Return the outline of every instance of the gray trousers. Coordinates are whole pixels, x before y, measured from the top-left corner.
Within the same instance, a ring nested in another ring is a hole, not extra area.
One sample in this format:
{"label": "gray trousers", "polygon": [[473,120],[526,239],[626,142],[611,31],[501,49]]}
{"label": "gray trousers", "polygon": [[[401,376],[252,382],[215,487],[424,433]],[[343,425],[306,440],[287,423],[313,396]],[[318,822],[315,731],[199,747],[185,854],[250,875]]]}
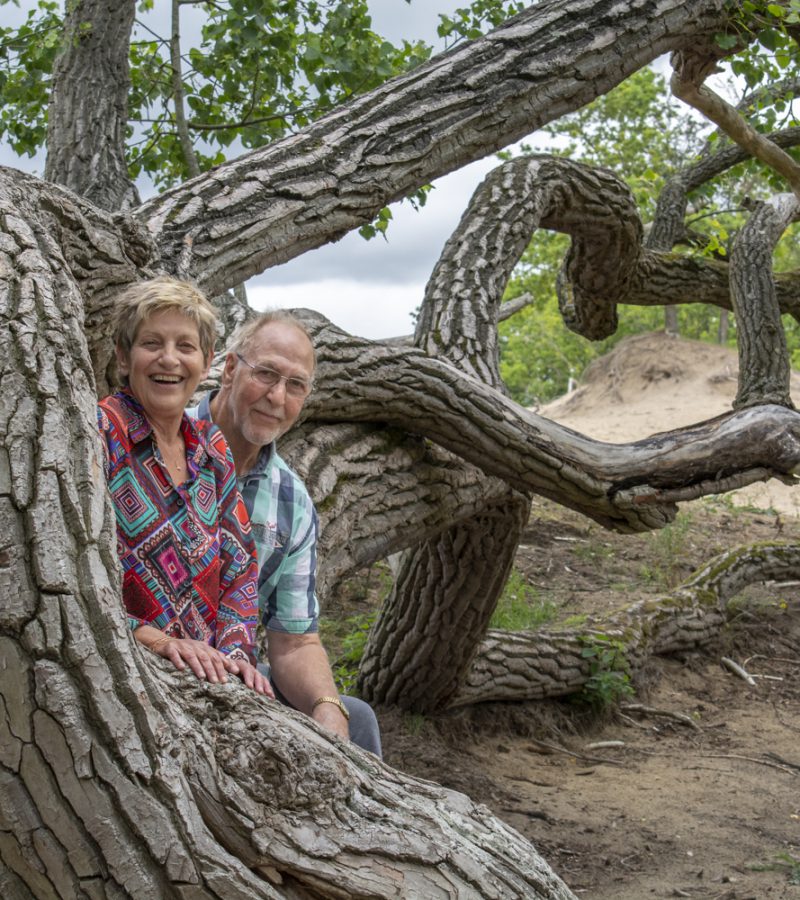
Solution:
{"label": "gray trousers", "polygon": [[[359,698],[345,695],[341,695],[341,699],[350,714],[349,724],[350,740],[358,746],[382,759],[382,750],[379,725],[375,713],[369,704]],[[259,663],[257,667],[259,672],[270,679],[277,700],[290,708],[295,708],[280,691],[272,678],[269,664]]]}

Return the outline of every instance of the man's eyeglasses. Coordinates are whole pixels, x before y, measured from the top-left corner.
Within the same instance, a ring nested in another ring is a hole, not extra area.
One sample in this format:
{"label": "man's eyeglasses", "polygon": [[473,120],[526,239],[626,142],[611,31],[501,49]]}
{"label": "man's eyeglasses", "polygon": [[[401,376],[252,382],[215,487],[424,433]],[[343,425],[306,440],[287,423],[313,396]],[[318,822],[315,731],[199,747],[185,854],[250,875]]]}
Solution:
{"label": "man's eyeglasses", "polygon": [[296,398],[305,398],[310,392],[312,384],[304,379],[292,376],[285,376],[267,367],[256,366],[248,362],[241,354],[237,352],[236,357],[251,369],[251,377],[265,388],[271,388],[277,385],[280,381],[284,381],[287,395]]}

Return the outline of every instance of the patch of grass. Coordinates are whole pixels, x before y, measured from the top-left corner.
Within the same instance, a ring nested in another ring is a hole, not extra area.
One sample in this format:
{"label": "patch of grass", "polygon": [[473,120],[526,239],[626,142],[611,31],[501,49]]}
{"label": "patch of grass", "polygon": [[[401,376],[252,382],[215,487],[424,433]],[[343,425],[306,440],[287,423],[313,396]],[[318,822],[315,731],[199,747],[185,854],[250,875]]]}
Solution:
{"label": "patch of grass", "polygon": [[755,864],[747,867],[753,871],[785,871],[790,885],[800,886],[800,859],[787,852],[783,851],[775,855],[775,861],[771,863],[761,864]]}
{"label": "patch of grass", "polygon": [[341,640],[341,651],[332,664],[332,669],[337,686],[340,692],[348,694],[354,693],[359,667],[369,634],[370,629],[376,618],[377,612],[351,616],[338,623],[340,631],[345,630]]}
{"label": "patch of grass", "polygon": [[585,624],[588,618],[588,614],[575,614],[568,617],[561,622],[561,627],[566,628],[577,628]]}
{"label": "patch of grass", "polygon": [[404,723],[406,730],[411,736],[418,737],[423,733],[426,727],[427,721],[425,716],[419,713],[409,713],[404,718]]}
{"label": "patch of grass", "polygon": [[557,611],[557,606],[552,601],[540,598],[538,592],[526,582],[522,574],[514,567],[509,577],[489,623],[490,628],[506,631],[519,631],[534,630],[553,620]]}
{"label": "patch of grass", "polygon": [[679,512],[674,521],[660,530],[648,536],[649,549],[652,560],[651,564],[642,567],[642,577],[664,588],[673,588],[681,582],[682,574],[680,563],[686,553],[693,516],[687,512]]}
{"label": "patch of grass", "polygon": [[634,691],[631,683],[630,668],[624,646],[620,640],[601,633],[596,633],[581,637],[580,641],[584,644],[581,654],[582,658],[590,660],[590,676],[578,697],[579,701],[587,703],[598,713],[603,713],[616,706],[622,698],[633,695]]}
{"label": "patch of grass", "polygon": [[576,545],[573,552],[575,557],[586,562],[602,562],[611,558],[615,555],[613,547],[607,544],[600,542],[591,541],[586,544],[580,545]]}
{"label": "patch of grass", "polygon": [[756,514],[776,516],[780,513],[772,506],[764,507],[760,507],[750,503],[737,504],[731,494],[723,494],[702,498],[702,502],[706,503],[707,505],[721,507],[733,516],[747,514]]}

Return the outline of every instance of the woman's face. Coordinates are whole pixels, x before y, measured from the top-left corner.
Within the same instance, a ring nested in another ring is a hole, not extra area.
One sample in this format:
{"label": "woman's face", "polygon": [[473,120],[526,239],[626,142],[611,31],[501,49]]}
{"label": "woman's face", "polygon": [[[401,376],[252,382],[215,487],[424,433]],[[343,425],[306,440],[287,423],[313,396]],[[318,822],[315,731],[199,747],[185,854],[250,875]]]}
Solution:
{"label": "woman's face", "polygon": [[201,349],[198,328],[192,320],[177,310],[166,310],[152,315],[140,324],[129,355],[116,348],[120,374],[127,376],[130,389],[151,420],[180,417],[198,385],[208,372],[212,357],[205,358]]}

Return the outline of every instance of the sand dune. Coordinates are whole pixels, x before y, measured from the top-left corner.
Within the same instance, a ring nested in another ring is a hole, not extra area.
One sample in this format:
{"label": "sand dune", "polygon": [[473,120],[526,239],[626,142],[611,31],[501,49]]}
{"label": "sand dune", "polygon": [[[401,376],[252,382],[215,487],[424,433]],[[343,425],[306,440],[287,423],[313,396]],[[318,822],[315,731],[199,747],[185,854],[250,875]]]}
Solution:
{"label": "sand dune", "polygon": [[[634,336],[623,341],[610,353],[594,362],[587,371],[579,388],[539,409],[540,414],[596,439],[618,444],[709,419],[730,410],[736,393],[738,365],[737,353],[729,348],[671,337],[660,332]],[[754,506],[800,517],[800,490],[773,480],[749,486],[730,495],[736,504]],[[800,406],[800,374],[792,372],[791,392],[795,403]]]}

